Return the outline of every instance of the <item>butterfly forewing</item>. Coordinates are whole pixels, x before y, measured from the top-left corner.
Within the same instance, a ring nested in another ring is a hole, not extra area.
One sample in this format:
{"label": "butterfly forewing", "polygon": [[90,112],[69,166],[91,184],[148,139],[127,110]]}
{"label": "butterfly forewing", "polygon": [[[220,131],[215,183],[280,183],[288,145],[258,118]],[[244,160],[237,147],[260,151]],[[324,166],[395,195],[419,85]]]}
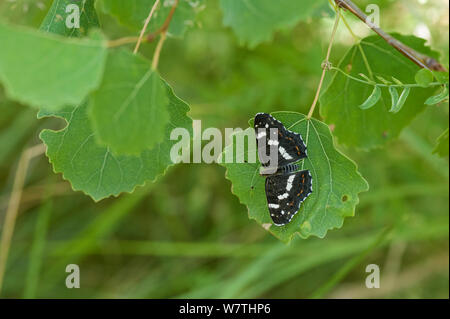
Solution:
{"label": "butterfly forewing", "polygon": [[[258,150],[266,150],[266,154],[269,155],[270,146],[276,145],[278,150],[278,157],[277,166],[280,167],[296,162],[307,157],[307,151],[306,146],[300,134],[287,130],[282,123],[270,115],[265,113],[258,113],[255,118],[254,125],[257,140]],[[264,161],[261,161],[264,166],[268,164]]]}
{"label": "butterfly forewing", "polygon": [[274,223],[279,226],[289,223],[298,211],[302,202],[312,193],[312,179],[308,170],[301,171],[284,175],[274,175],[266,178],[265,189],[270,215]]}

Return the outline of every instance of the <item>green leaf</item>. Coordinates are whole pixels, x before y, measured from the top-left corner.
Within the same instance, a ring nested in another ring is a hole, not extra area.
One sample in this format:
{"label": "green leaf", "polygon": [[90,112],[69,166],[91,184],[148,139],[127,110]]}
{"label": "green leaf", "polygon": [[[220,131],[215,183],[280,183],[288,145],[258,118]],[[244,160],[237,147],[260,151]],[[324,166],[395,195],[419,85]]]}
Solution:
{"label": "green leaf", "polygon": [[[156,0],[102,0],[103,10],[108,14],[114,17],[122,24],[136,31],[141,30],[148,15]],[[203,9],[204,0],[180,0],[172,18],[168,31],[168,36],[178,37],[182,37],[189,28],[195,25],[195,20],[197,13]],[[149,25],[148,31],[153,32],[163,25],[163,24],[176,0],[161,0],[159,7],[155,12]]]}
{"label": "green leaf", "polygon": [[4,84],[8,98],[39,108],[43,107],[54,110],[66,105],[76,105],[81,103],[91,91],[95,89],[100,83],[102,76],[107,53],[105,40],[97,34],[92,35],[96,38],[86,39],[69,39],[24,28],[8,26],[0,23],[0,42],[2,46],[0,52],[0,82]]}
{"label": "green leaf", "polygon": [[278,30],[292,27],[298,23],[301,19],[306,19],[317,5],[320,5],[320,1],[314,0],[304,0],[300,1],[284,0],[272,1],[274,0],[221,0],[220,3],[224,15],[223,22],[225,26],[231,27],[239,39],[241,43],[247,43],[250,47],[254,47],[260,43],[268,41],[272,38],[274,32]]}
{"label": "green leaf", "polygon": [[90,99],[91,107],[90,117],[97,132],[98,141],[105,145],[109,146],[113,153],[120,154],[139,154],[144,150],[152,147],[163,139],[166,125],[169,120],[168,106],[169,102],[166,92],[165,84],[156,71],[152,71],[149,62],[143,58],[133,54],[125,49],[111,51],[107,59],[103,81],[98,90],[93,93]]}
{"label": "green leaf", "polygon": [[434,77],[433,72],[428,69],[422,68],[424,69],[421,69],[416,73],[415,78],[416,83],[423,87],[425,87],[429,86],[429,84],[433,82]]}
{"label": "green leaf", "polygon": [[402,92],[395,105],[392,106],[389,112],[396,113],[397,113],[401,110],[407,99],[410,93],[411,89],[410,87],[405,87]]}
{"label": "green leaf", "polygon": [[442,89],[441,93],[438,94],[430,97],[425,101],[425,104],[430,106],[438,104],[448,99],[449,95],[449,86],[447,85],[445,85]]}
{"label": "green leaf", "polygon": [[395,109],[398,103],[399,99],[399,97],[397,89],[394,87],[390,86],[389,88],[389,92],[391,97],[391,106],[390,111],[391,113],[393,109]]}
{"label": "green leaf", "polygon": [[[342,144],[353,146],[364,149],[369,149],[381,146],[388,141],[398,137],[403,128],[407,126],[417,114],[425,109],[424,101],[433,93],[434,88],[412,88],[408,99],[404,104],[402,112],[395,114],[388,111],[392,108],[391,97],[388,90],[383,89],[381,98],[374,106],[367,110],[362,110],[358,108],[370,93],[372,86],[353,80],[340,72],[336,72],[326,91],[321,96],[320,113],[326,123],[335,125],[334,134]],[[360,41],[360,49],[357,44],[351,48],[340,63],[339,67],[346,74],[356,77],[361,73],[369,73],[366,60],[375,78],[386,79],[393,76],[400,81],[408,84],[415,83],[415,75],[420,68],[410,61],[377,36],[371,36]],[[393,36],[421,53],[431,56],[436,57],[436,53],[425,46],[425,40],[411,36],[401,36],[395,33]]]}
{"label": "green leaf", "polygon": [[381,97],[381,90],[379,86],[374,86],[373,92],[371,94],[365,102],[359,106],[362,110],[368,109],[375,105],[379,100]]}
{"label": "green leaf", "polygon": [[437,140],[437,144],[434,149],[432,153],[437,154],[441,157],[445,157],[449,156],[449,128],[447,128],[444,132]]}
{"label": "green leaf", "polygon": [[[227,169],[226,176],[232,183],[232,192],[239,198],[241,203],[248,207],[249,218],[254,219],[278,238],[285,242],[289,242],[296,233],[305,238],[312,236],[323,238],[330,229],[342,227],[345,217],[354,216],[355,208],[359,201],[358,194],[368,190],[368,184],[358,171],[355,163],[341,153],[335,148],[330,130],[326,124],[315,119],[308,120],[303,114],[291,112],[276,112],[272,114],[285,125],[288,129],[301,134],[308,148],[308,157],[299,164],[300,168],[310,170],[313,180],[313,192],[301,206],[300,210],[288,225],[280,227],[273,225],[268,210],[264,187],[265,183],[265,178],[259,175],[260,163],[220,163]],[[255,142],[249,146],[247,142],[243,156],[248,160],[248,154],[254,154],[257,159]],[[226,159],[229,152],[237,153],[233,143],[227,147],[220,158]],[[254,129],[250,128],[242,133],[236,133],[236,138],[242,137],[246,132],[250,139],[254,139]]]}
{"label": "green leaf", "polygon": [[61,131],[43,130],[39,136],[47,146],[47,155],[56,173],[62,173],[64,178],[70,181],[74,190],[80,190],[87,194],[97,201],[113,195],[117,196],[123,192],[132,192],[136,186],[142,185],[147,181],[154,181],[157,177],[165,172],[167,168],[173,164],[170,158],[170,150],[177,141],[170,141],[170,133],[175,127],[186,128],[192,136],[192,120],[186,115],[189,110],[188,105],[175,96],[171,88],[167,84],[167,93],[170,103],[169,111],[170,115],[170,123],[166,125],[165,140],[150,150],[145,151],[139,156],[116,156],[107,148],[96,143],[97,132],[92,129],[88,119],[87,102],[75,107],[66,107],[58,112],[41,111],[38,117],[46,117],[50,116],[61,117],[67,121],[67,126]]}
{"label": "green leaf", "polygon": [[[58,34],[69,37],[79,37],[86,36],[91,28],[95,28],[100,26],[97,14],[95,8],[95,0],[86,0],[82,1],[76,0],[54,0],[52,5],[47,14],[40,28],[43,31]],[[79,19],[79,28],[69,28],[66,23],[66,20],[72,21],[74,10],[77,10],[78,7]]]}

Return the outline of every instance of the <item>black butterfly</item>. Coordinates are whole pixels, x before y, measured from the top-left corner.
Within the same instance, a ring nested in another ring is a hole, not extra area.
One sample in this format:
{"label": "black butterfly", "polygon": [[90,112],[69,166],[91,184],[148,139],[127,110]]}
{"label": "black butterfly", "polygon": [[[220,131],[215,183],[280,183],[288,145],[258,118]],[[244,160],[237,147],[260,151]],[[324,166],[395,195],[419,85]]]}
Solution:
{"label": "black butterfly", "polygon": [[[267,176],[265,184],[266,197],[270,214],[275,225],[280,226],[288,224],[299,210],[301,204],[312,192],[312,178],[310,172],[307,170],[298,171],[298,166],[296,162],[307,157],[307,149],[300,134],[287,130],[282,123],[270,115],[265,113],[259,113],[255,115],[254,125],[260,162],[264,168],[272,167],[271,171],[263,171],[262,175]],[[270,153],[270,146],[275,147],[276,152],[276,156],[268,160]],[[272,164],[275,159],[276,165]]]}

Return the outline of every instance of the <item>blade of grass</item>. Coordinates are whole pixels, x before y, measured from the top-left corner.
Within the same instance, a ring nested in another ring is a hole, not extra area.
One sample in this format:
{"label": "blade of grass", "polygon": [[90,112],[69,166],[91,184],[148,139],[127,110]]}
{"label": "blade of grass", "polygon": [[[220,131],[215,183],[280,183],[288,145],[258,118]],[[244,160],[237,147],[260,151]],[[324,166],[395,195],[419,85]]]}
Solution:
{"label": "blade of grass", "polygon": [[[269,291],[281,283],[286,282],[310,270],[324,265],[328,263],[360,253],[372,244],[380,233],[380,230],[372,233],[352,237],[352,238],[341,239],[330,241],[325,247],[322,242],[317,242],[293,247],[301,252],[299,256],[288,258],[284,256],[276,263],[264,270],[262,276],[257,281],[253,282],[242,292],[236,297],[243,298],[256,298]],[[422,224],[418,227],[410,227],[403,229],[396,229],[393,235],[393,241],[405,241],[416,242],[440,239],[448,237],[448,217],[445,217]],[[389,241],[384,241],[378,248],[385,246]],[[226,285],[225,281],[222,285]]]}
{"label": "blade of grass", "polygon": [[311,294],[311,299],[317,299],[321,298],[340,282],[344,279],[346,275],[363,261],[366,257],[383,243],[392,230],[392,228],[387,228],[381,232],[381,233],[376,239],[369,247],[359,254],[355,256],[346,263],[326,282]]}
{"label": "blade of grass", "polygon": [[29,263],[28,270],[26,277],[24,293],[23,297],[28,299],[36,297],[37,288],[38,286],[42,263],[44,255],[44,250],[46,242],[46,237],[52,209],[52,200],[47,200],[40,208],[38,214],[32,247],[31,248],[30,259]]}
{"label": "blade of grass", "polygon": [[14,180],[13,187],[9,201],[8,206],[3,225],[2,230],[0,246],[0,294],[2,289],[4,276],[6,271],[7,261],[13,235],[23,189],[24,186],[29,164],[31,159],[44,153],[45,149],[43,143],[29,148],[23,151],[20,157]]}
{"label": "blade of grass", "polygon": [[448,196],[449,188],[449,184],[420,184],[413,184],[395,185],[383,187],[382,189],[373,189],[370,193],[362,194],[361,201],[359,205],[359,209],[366,207],[372,204],[378,204],[382,201],[392,200],[397,199],[401,199],[407,197],[414,197],[437,196]]}
{"label": "blade of grass", "polygon": [[[127,240],[108,240],[107,242],[103,242],[95,249],[89,253],[95,254],[97,253],[109,255],[156,256],[191,257],[216,258],[255,258],[266,254],[277,245],[267,244],[241,244],[225,243],[203,242],[173,242],[151,241]],[[62,252],[61,246],[65,246],[66,243],[52,243],[54,247],[54,252],[55,256]]]}
{"label": "blade of grass", "polygon": [[405,129],[402,135],[401,134],[401,139],[407,143],[408,145],[417,155],[422,157],[434,170],[436,172],[444,177],[448,180],[449,176],[449,169],[448,162],[441,158],[432,154],[434,146],[431,145],[420,136],[415,133],[410,129]]}
{"label": "blade of grass", "polygon": [[55,251],[50,252],[51,255],[57,255],[61,256],[46,273],[45,278],[45,285],[50,288],[66,274],[65,269],[68,264],[76,263],[96,249],[100,240],[105,238],[109,235],[120,225],[120,221],[132,211],[147,195],[153,184],[149,184],[142,188],[138,189],[132,194],[125,195],[116,201],[106,209],[78,235],[72,240],[57,248]]}

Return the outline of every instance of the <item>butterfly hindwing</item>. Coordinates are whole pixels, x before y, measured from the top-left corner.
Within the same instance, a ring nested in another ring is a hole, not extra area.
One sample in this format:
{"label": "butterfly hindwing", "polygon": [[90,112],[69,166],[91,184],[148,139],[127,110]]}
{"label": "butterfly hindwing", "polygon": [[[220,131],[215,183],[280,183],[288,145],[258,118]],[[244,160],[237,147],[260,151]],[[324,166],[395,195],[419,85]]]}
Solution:
{"label": "butterfly hindwing", "polygon": [[[269,114],[265,113],[258,113],[255,117],[254,126],[257,139],[258,150],[265,149],[266,151],[266,155],[269,155],[270,144],[274,144],[277,145],[278,153],[278,161],[277,166],[280,167],[296,162],[307,157],[307,149],[300,134],[287,130],[281,122],[277,120]],[[275,138],[274,134],[278,134]],[[263,161],[261,161],[265,167]]]}
{"label": "butterfly hindwing", "polygon": [[308,170],[304,170],[298,172],[282,175],[273,175],[266,178],[265,188],[269,212],[274,224],[280,226],[289,223],[298,211],[302,202],[312,193],[312,178]]}

